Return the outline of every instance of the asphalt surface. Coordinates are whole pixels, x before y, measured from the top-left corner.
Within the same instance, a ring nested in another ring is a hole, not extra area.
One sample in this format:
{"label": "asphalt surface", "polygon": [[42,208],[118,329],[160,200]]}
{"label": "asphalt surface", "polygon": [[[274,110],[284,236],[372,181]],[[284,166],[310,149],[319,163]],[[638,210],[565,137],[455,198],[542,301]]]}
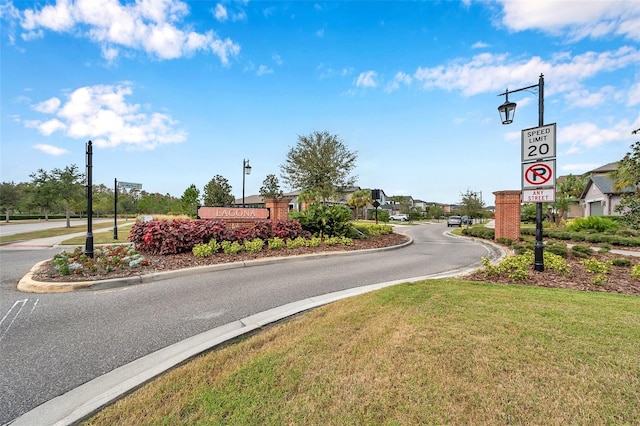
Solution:
{"label": "asphalt surface", "polygon": [[39,260],[49,259],[57,249],[26,250],[27,243],[20,247],[3,247],[0,252],[2,264],[0,348],[2,352],[0,383],[0,424],[71,424],[91,414],[120,396],[177,364],[219,344],[272,322],[335,300],[403,282],[458,274],[479,267],[482,256],[497,257],[503,254],[492,245],[449,235],[444,224],[396,227],[398,231],[408,233],[413,239],[413,244],[398,249],[362,253],[358,252],[243,264],[185,276],[159,277],[153,282],[134,285],[124,282],[107,289],[56,294],[23,293],[16,290],[16,282]]}

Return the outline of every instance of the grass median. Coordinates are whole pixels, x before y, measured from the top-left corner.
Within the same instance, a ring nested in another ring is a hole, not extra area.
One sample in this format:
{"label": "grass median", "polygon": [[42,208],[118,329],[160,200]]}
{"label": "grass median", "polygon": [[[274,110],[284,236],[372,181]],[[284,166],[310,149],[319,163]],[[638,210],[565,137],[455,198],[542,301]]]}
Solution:
{"label": "grass median", "polygon": [[85,424],[227,424],[231,425],[342,424],[640,424],[640,297],[509,285],[477,284],[453,278],[399,285],[324,306],[203,355],[171,371],[103,410]]}

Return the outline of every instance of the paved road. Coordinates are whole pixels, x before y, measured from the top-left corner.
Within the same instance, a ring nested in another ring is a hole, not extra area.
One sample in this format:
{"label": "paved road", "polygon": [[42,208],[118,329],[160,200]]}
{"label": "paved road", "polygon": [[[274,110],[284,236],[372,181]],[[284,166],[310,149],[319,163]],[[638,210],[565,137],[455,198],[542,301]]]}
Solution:
{"label": "paved road", "polygon": [[486,246],[470,240],[444,235],[448,228],[442,224],[400,227],[414,238],[414,244],[402,249],[375,253],[324,257],[222,271],[109,290],[53,294],[34,294],[22,293],[15,290],[16,281],[38,260],[51,258],[53,250],[21,251],[3,248],[0,252],[3,268],[0,290],[0,350],[2,354],[0,369],[0,424],[7,422],[43,403],[97,377],[160,349],[207,331],[286,304],[345,289],[379,283],[421,277],[461,268],[479,266],[481,258],[489,253]]}

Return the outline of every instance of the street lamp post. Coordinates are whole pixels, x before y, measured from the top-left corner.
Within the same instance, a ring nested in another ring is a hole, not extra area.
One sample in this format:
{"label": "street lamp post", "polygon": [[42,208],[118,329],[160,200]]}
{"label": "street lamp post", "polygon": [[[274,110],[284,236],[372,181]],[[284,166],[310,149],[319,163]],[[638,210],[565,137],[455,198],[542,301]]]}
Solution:
{"label": "street lamp post", "polygon": [[242,200],[242,207],[245,208],[245,176],[250,174],[251,172],[251,167],[249,164],[249,160],[247,159],[243,159],[243,179]]}
{"label": "street lamp post", "polygon": [[[506,96],[505,103],[498,107],[503,125],[511,124],[515,113],[516,103],[510,102],[508,98],[509,93],[513,93],[537,88],[538,92],[538,110],[539,120],[538,127],[544,126],[544,76],[540,73],[539,83],[531,86],[509,91],[508,89],[497,96]],[[543,252],[544,248],[543,239],[542,212],[542,202],[536,203],[536,226],[534,250],[534,269],[537,271],[544,271],[544,265]]]}

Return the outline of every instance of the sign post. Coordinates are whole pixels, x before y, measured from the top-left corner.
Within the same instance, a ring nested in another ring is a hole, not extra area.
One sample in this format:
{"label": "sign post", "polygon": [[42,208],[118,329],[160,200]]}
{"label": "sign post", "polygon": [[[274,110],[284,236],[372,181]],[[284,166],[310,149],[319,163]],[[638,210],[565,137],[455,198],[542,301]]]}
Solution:
{"label": "sign post", "polygon": [[[555,182],[556,178],[556,123],[543,126],[542,115],[542,110],[540,110],[539,127],[521,130],[521,138],[522,196],[521,201],[536,203],[536,242],[534,248],[534,268],[538,271],[544,271],[542,233],[543,235],[542,216],[542,202],[555,202],[556,194]],[[543,90],[540,84],[539,89]]]}
{"label": "sign post", "polygon": [[114,220],[113,239],[116,240],[118,239],[117,224],[117,206],[118,188],[123,188],[136,189],[138,190],[142,188],[142,183],[122,182],[118,182],[116,177],[114,180]]}

